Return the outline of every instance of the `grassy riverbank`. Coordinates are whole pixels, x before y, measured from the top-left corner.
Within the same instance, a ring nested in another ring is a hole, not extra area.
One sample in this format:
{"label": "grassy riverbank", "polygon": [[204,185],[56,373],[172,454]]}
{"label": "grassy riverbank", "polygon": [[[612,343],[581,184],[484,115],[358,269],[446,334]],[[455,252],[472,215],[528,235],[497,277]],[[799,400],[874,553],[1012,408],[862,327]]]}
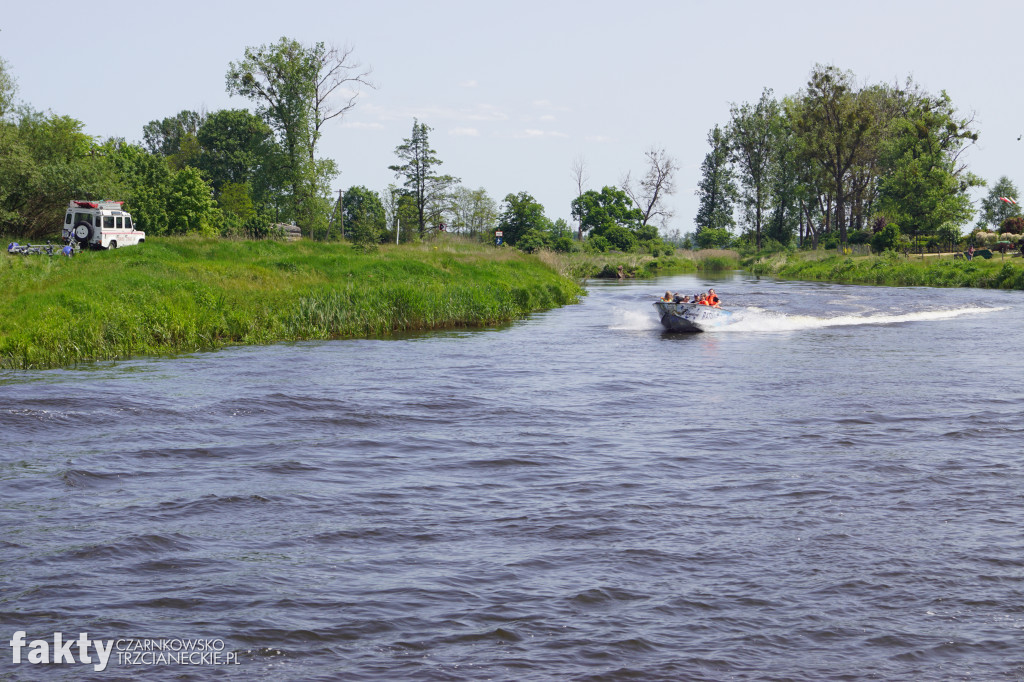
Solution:
{"label": "grassy riverbank", "polygon": [[541,252],[540,258],[564,276],[578,280],[607,278],[614,279],[618,277],[620,267],[625,278],[649,278],[664,275],[682,274],[700,271],[710,272],[740,269],[739,257],[736,251],[707,249],[699,251],[677,250],[673,253],[657,255],[619,252],[601,253],[575,252],[569,253]]}
{"label": "grassy riverbank", "polygon": [[0,256],[0,368],[42,368],[72,365],[79,362],[212,349],[226,345],[381,335],[392,332],[487,325],[511,321],[532,312],[576,301],[583,291],[573,279],[561,276],[538,259],[518,252],[448,240],[364,252],[343,244],[224,241],[216,239],[154,239],[141,246],[101,252],[86,252],[74,258]]}
{"label": "grassy riverbank", "polygon": [[912,256],[908,258],[892,253],[879,256],[852,257],[832,255],[824,258],[797,253],[788,255],[780,254],[754,259],[743,264],[750,273],[792,279],[895,286],[967,287],[990,288],[1024,289],[1024,265],[1019,258],[981,260],[953,259],[949,257],[920,260]]}

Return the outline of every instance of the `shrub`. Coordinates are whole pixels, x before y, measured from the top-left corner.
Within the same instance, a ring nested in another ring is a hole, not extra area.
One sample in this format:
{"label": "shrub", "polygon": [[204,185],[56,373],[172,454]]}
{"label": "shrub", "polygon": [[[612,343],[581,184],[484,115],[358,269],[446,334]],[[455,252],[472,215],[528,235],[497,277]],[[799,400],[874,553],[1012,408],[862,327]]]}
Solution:
{"label": "shrub", "polygon": [[871,241],[871,248],[876,253],[881,253],[896,249],[899,243],[900,235],[898,226],[894,223],[889,223],[880,231],[872,236]]}
{"label": "shrub", "polygon": [[694,237],[694,243],[699,249],[718,248],[726,248],[731,240],[731,236],[726,228],[713,228],[705,227],[700,229]]}
{"label": "shrub", "polygon": [[571,237],[563,236],[555,240],[552,245],[552,249],[557,252],[564,253],[574,252],[579,250],[577,243]]}
{"label": "shrub", "polygon": [[1024,218],[1018,216],[1014,217],[1010,217],[1004,220],[1000,226],[1003,231],[1015,233],[1024,233]]}
{"label": "shrub", "polygon": [[657,240],[659,237],[657,228],[653,225],[649,224],[639,228],[635,233],[636,236],[639,241],[648,241]]}
{"label": "shrub", "polygon": [[848,243],[856,245],[868,244],[872,237],[872,233],[867,230],[853,230],[848,235]]}
{"label": "shrub", "polygon": [[527,253],[533,253],[541,248],[545,245],[545,239],[543,234],[537,229],[531,228],[519,237],[516,243],[517,248]]}
{"label": "shrub", "polygon": [[613,248],[626,252],[633,250],[637,247],[638,243],[636,235],[628,229],[618,225],[614,225],[606,229],[603,235]]}

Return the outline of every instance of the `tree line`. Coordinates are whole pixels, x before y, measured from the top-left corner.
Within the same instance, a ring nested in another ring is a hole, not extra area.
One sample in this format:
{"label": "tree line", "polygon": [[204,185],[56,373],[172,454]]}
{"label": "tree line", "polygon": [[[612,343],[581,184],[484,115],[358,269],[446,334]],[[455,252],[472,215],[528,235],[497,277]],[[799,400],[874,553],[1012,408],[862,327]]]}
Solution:
{"label": "tree line", "polygon": [[[466,187],[461,179],[441,172],[442,161],[430,141],[431,127],[414,119],[410,136],[395,147],[395,182],[380,192],[355,184],[335,197],[330,188],[338,173],[338,163],[319,154],[324,127],[355,107],[361,88],[376,87],[351,50],[281,38],[277,43],[247,48],[241,59],[227,65],[225,91],[251,100],[254,110],[185,111],[144,125],[141,142],[115,138],[100,141],[86,134],[82,122],[16,102],[17,84],[6,63],[0,58],[0,232],[35,238],[54,233],[70,198],[120,198],[150,235],[197,234],[265,237],[280,223],[296,223],[308,237],[373,243],[416,240],[443,229],[491,240],[499,230],[505,243],[524,249],[658,250],[672,215],[666,200],[675,193],[678,164],[662,147],[647,150],[642,175],[627,174],[617,183],[589,190],[586,163],[578,157],[571,168],[577,194],[569,206],[571,221],[547,218],[544,207],[527,191],[511,192],[499,203],[482,188]],[[959,114],[946,93],[930,94],[909,79],[903,84],[858,85],[851,72],[818,65],[801,92],[778,99],[766,88],[757,102],[732,105],[728,122],[707,132],[709,149],[701,167],[695,232],[682,242],[701,247],[735,245],[738,240],[754,249],[872,242],[883,248],[907,239],[956,241],[975,212],[967,192],[986,183],[967,170],[963,153],[979,138],[972,119]],[[1016,186],[1003,176],[980,204],[978,227],[1013,236],[1024,234]]]}
{"label": "tree line", "polygon": [[52,234],[60,224],[68,199],[121,198],[140,226],[153,236],[187,234],[265,237],[280,223],[295,223],[312,239],[345,239],[366,243],[411,241],[440,230],[459,232],[490,240],[500,230],[504,243],[529,251],[543,247],[563,249],[655,249],[663,244],[657,231],[671,215],[665,199],[674,193],[677,164],[663,149],[653,148],[646,153],[647,169],[638,179],[627,173],[619,185],[606,185],[599,191],[586,189],[585,163],[579,158],[573,168],[578,194],[570,207],[576,230],[564,219],[548,219],[543,206],[527,191],[508,193],[500,204],[483,189],[464,186],[460,179],[440,172],[441,160],[429,141],[431,127],[414,119],[411,134],[395,147],[395,182],[380,192],[356,184],[334,196],[329,187],[339,173],[336,161],[321,156],[319,146],[327,123],[340,119],[355,106],[362,87],[372,88],[371,71],[355,61],[353,51],[281,38],[277,43],[247,48],[241,59],[228,65],[225,77],[226,92],[251,100],[254,110],[183,111],[144,125],[140,142],[117,137],[99,141],[85,133],[83,123],[67,116],[37,110],[15,99],[17,84],[6,62],[0,59],[0,233],[33,238]]}
{"label": "tree line", "polygon": [[[84,133],[84,124],[70,117],[36,110],[15,102],[16,83],[7,64],[0,59],[0,231],[34,238],[54,232],[70,199],[121,198],[139,225],[155,236],[190,233],[265,236],[274,223],[295,222],[311,233],[326,230],[332,208],[327,196],[331,179],[338,175],[335,162],[319,157],[318,146],[325,124],[353,108],[360,85],[372,85],[349,49],[330,48],[321,42],[307,47],[284,37],[276,44],[246,49],[242,59],[229,65],[226,75],[226,91],[252,100],[256,113],[239,108],[208,112],[185,111],[144,125],[142,142],[128,142],[123,136],[100,141]],[[336,96],[343,91],[356,93],[346,98]]]}
{"label": "tree line", "polygon": [[[693,241],[700,246],[724,245],[734,239],[734,229],[756,249],[785,247],[791,244],[834,246],[871,241],[881,247],[891,247],[901,238],[916,242],[926,238],[956,241],[975,213],[968,191],[987,183],[967,170],[963,154],[979,137],[972,117],[960,115],[945,91],[935,95],[908,79],[904,84],[858,85],[852,72],[818,64],[801,92],[778,99],[766,88],[757,102],[732,105],[728,122],[713,127],[706,137],[710,149],[702,163]],[[1015,204],[998,201],[1000,195],[1016,199],[1017,191],[1006,178],[1001,178],[981,207],[978,228],[1001,227],[1006,218],[1020,216]]]}

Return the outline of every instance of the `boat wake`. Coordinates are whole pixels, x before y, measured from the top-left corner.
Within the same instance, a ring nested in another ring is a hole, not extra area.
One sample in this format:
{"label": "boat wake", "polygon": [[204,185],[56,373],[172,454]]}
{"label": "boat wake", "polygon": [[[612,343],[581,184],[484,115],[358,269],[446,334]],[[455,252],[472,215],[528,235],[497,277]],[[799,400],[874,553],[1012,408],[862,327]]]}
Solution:
{"label": "boat wake", "polygon": [[991,313],[1006,308],[977,307],[972,307],[887,314],[840,315],[835,317],[819,317],[807,315],[793,315],[756,308],[749,308],[736,311],[734,323],[719,328],[713,331],[722,332],[772,332],[795,331],[833,327],[864,325],[879,325],[946,320],[964,316]]}
{"label": "boat wake", "polygon": [[609,328],[612,330],[623,331],[643,331],[662,328],[660,322],[647,311],[629,310],[616,307],[613,311],[613,318],[612,323]]}

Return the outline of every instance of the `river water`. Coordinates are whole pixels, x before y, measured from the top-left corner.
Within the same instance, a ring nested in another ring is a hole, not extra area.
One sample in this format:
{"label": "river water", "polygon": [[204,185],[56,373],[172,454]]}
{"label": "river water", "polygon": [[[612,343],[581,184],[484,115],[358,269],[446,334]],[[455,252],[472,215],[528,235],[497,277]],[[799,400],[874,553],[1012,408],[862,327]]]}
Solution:
{"label": "river water", "polygon": [[[0,372],[0,679],[523,680],[825,680],[1020,679],[1024,674],[1024,471],[1022,463],[1024,297],[1020,292],[860,287],[770,280],[732,273],[716,279],[681,276],[650,281],[593,283],[581,304],[547,312],[505,328],[392,338],[244,347],[172,358],[142,359],[62,370]],[[713,285],[740,320],[722,331],[691,335],[663,334],[650,303],[666,289],[693,293]],[[12,662],[17,631],[28,641],[87,637],[117,642],[102,673],[79,658],[56,665]],[[131,658],[128,647],[181,647],[190,638],[237,660]]]}

